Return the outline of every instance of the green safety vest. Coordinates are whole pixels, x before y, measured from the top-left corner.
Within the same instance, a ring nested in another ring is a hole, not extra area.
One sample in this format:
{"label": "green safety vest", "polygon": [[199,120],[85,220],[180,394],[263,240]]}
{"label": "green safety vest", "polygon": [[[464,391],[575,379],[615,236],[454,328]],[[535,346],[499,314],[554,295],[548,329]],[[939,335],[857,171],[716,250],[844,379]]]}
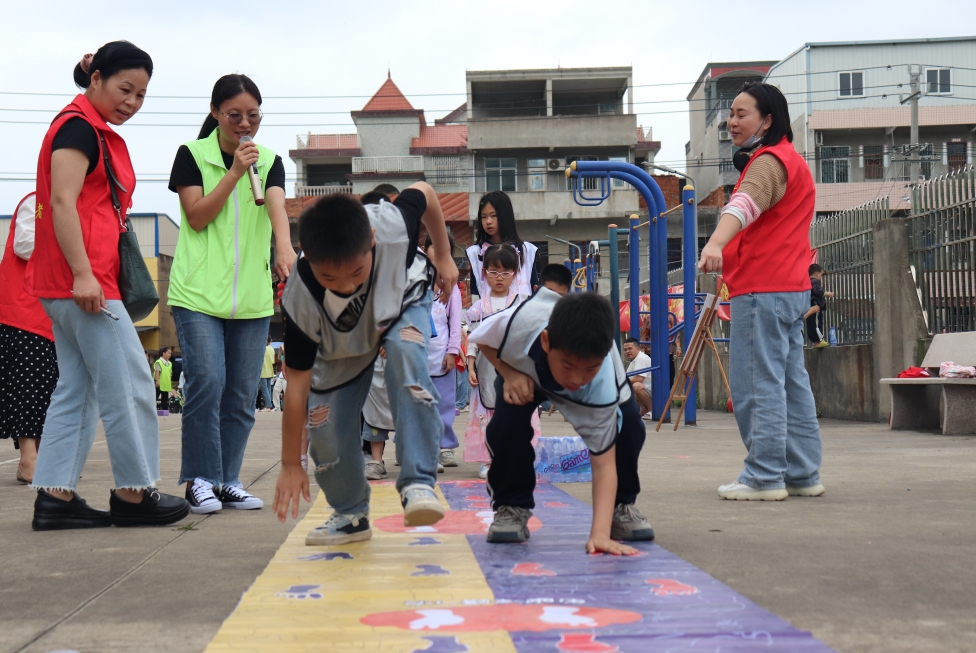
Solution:
{"label": "green safety vest", "polygon": [[[181,227],[171,272],[168,292],[169,304],[224,319],[250,319],[271,316],[274,311],[270,264],[270,248],[272,229],[267,207],[255,205],[248,174],[241,178],[219,214],[201,232],[191,228],[181,205]],[[218,128],[209,137],[186,143],[202,174],[204,195],[211,193],[227,172],[218,142]],[[275,158],[273,151],[258,144],[259,157],[257,166],[262,186],[266,187],[267,177]]]}
{"label": "green safety vest", "polygon": [[160,358],[154,364],[155,369],[159,372],[159,376],[158,380],[159,384],[159,389],[162,391],[172,391],[172,385],[171,377],[172,373],[172,363]]}

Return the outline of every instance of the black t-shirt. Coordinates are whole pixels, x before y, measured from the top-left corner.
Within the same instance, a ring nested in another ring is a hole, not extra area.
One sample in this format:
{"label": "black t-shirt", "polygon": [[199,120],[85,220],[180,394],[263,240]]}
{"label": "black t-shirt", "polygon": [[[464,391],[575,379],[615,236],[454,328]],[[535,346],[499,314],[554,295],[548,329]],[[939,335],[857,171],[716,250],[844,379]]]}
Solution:
{"label": "black t-shirt", "polygon": [[[313,367],[319,346],[297,327],[284,310],[285,323],[284,345],[288,355],[288,367],[297,370],[309,370]],[[401,193],[393,203],[401,212],[411,244],[418,242],[422,217],[427,208],[426,196],[418,189],[407,189]],[[296,270],[301,280],[320,304],[324,301],[326,289],[319,284],[315,278],[307,259],[302,258],[297,263]],[[413,264],[417,248],[413,247],[408,249],[406,260],[407,269]],[[349,305],[361,308],[361,303],[353,301]],[[372,280],[367,280],[363,287],[368,287]],[[343,316],[339,316],[338,322],[343,322]],[[359,289],[353,294],[360,293]]]}
{"label": "black t-shirt", "polygon": [[99,140],[94,128],[86,121],[79,117],[74,117],[65,122],[56,133],[52,143],[52,152],[61,149],[77,149],[86,154],[89,160],[89,164],[86,175],[90,175],[97,167],[100,153]]}
{"label": "black t-shirt", "polygon": [[[203,179],[202,174],[192,154],[186,145],[180,145],[172,169],[168,188],[175,193],[178,186],[203,186]],[[281,157],[276,155],[267,177],[267,187],[279,187],[285,190],[285,171]],[[224,165],[229,171],[234,161],[234,155],[221,151]]]}

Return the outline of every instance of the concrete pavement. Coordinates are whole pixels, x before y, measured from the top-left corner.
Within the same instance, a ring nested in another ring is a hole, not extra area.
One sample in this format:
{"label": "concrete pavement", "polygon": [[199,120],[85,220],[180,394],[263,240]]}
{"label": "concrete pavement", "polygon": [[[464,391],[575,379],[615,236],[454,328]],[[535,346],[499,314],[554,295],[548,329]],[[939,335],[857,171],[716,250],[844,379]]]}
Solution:
{"label": "concrete pavement", "polygon": [[[638,505],[658,531],[658,543],[775,613],[842,652],[973,651],[976,640],[976,437],[890,431],[881,425],[823,420],[825,497],[772,503],[723,502],[714,488],[736,478],[744,452],[731,415],[701,411],[699,427],[649,434],[640,464],[644,488]],[[14,481],[16,454],[7,443],[0,443],[0,551],[0,652],[201,652],[294,526],[278,524],[268,509],[256,512],[225,511],[203,518],[192,516],[176,527],[34,533],[29,529],[34,494]],[[241,475],[245,486],[271,504],[279,454],[280,414],[261,413],[251,437]],[[98,436],[78,491],[94,506],[107,508],[111,477],[103,434]],[[161,418],[163,491],[179,493],[180,417]],[[542,420],[544,435],[570,435],[569,425],[557,415]],[[476,478],[476,463],[446,470],[445,479]],[[562,489],[588,500],[589,484],[564,484]],[[390,449],[388,471],[396,478]],[[464,414],[456,431],[463,433]]]}

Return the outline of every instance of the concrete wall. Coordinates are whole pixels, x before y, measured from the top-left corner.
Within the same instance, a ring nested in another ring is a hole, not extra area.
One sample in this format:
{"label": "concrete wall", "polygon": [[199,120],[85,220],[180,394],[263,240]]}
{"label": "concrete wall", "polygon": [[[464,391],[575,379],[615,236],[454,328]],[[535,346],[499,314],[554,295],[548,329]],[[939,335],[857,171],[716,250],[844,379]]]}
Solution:
{"label": "concrete wall", "polygon": [[359,117],[354,119],[360,139],[361,150],[364,157],[387,156],[409,156],[411,143],[413,138],[419,137],[420,125],[419,118],[403,117],[392,117]]}
{"label": "concrete wall", "polygon": [[574,147],[636,146],[636,115],[628,115],[584,116],[560,116],[536,118],[487,120],[473,120],[468,123],[468,150],[511,148],[547,148],[557,142],[561,148]]}
{"label": "concrete wall", "polygon": [[862,421],[876,421],[878,417],[878,394],[879,386],[875,372],[873,346],[866,344],[804,350],[805,362],[816,403],[823,417],[838,419]]}
{"label": "concrete wall", "polygon": [[[620,220],[625,213],[637,213],[639,209],[639,194],[628,186],[624,189],[616,189],[612,191],[609,198],[598,206],[586,207],[577,205],[568,191],[545,191],[508,193],[512,202],[516,220],[540,220],[553,221],[553,216],[557,216],[557,222],[565,220],[605,218],[610,222]],[[478,206],[482,193],[469,193],[469,218],[476,221]]]}

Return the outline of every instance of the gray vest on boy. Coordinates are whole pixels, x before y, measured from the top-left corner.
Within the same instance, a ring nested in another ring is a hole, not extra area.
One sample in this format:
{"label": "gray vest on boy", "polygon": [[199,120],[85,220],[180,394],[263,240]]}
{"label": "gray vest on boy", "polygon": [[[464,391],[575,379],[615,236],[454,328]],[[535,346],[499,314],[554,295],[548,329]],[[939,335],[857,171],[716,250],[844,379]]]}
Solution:
{"label": "gray vest on boy", "polygon": [[505,335],[498,353],[499,358],[535,381],[536,387],[550,399],[556,408],[570,423],[589,449],[596,454],[604,453],[615,442],[617,435],[617,408],[631,398],[630,386],[618,352],[614,346],[609,353],[616,379],[616,400],[610,403],[598,405],[581,403],[543,388],[537,373],[535,362],[529,355],[530,348],[547,325],[554,306],[560,295],[541,287],[537,293],[517,307],[507,326]]}
{"label": "gray vest on boy", "polygon": [[423,253],[418,250],[410,268],[406,268],[406,255],[417,244],[410,241],[403,217],[398,208],[387,202],[365,207],[375,234],[372,272],[366,283],[370,285],[359,319],[351,330],[342,332],[332,323],[322,302],[318,301],[296,272],[289,277],[281,302],[293,324],[318,345],[318,353],[312,370],[311,387],[313,391],[325,392],[349,382],[373,364],[386,331],[396,323],[406,307],[422,298],[428,290],[432,277],[432,269]]}

